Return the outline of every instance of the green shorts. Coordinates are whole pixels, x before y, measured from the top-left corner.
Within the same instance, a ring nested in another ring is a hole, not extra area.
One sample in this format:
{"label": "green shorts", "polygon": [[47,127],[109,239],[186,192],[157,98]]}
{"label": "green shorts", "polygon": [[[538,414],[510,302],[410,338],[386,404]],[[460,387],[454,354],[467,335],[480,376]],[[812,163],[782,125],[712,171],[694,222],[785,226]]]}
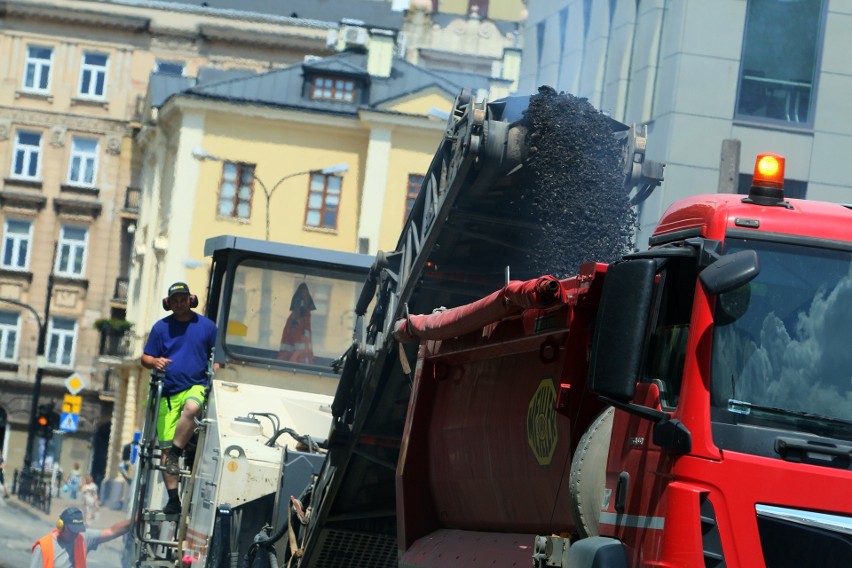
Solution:
{"label": "green shorts", "polygon": [[194,385],[188,389],[170,396],[163,396],[160,403],[157,425],[157,431],[160,448],[171,447],[177,425],[179,421],[182,410],[187,401],[192,400],[200,407],[204,404],[206,387],[202,385]]}

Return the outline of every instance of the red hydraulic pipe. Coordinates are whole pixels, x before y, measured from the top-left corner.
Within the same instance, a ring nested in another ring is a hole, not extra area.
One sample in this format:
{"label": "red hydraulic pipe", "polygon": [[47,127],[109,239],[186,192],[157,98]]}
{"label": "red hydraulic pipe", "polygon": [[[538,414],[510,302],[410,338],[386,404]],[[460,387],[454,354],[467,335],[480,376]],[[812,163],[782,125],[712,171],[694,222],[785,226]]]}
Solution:
{"label": "red hydraulic pipe", "polygon": [[425,315],[411,315],[395,323],[394,336],[399,342],[409,342],[422,339],[437,340],[455,337],[474,331],[508,316],[530,308],[545,308],[558,303],[566,303],[567,295],[556,277],[547,275],[526,281],[512,281],[503,288],[486,297],[472,303],[441,312]]}

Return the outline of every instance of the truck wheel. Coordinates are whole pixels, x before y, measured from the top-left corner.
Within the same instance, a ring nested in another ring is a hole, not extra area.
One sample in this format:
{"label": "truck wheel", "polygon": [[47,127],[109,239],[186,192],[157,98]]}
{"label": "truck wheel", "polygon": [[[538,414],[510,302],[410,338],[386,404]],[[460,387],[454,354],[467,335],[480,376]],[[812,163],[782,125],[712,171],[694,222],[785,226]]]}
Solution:
{"label": "truck wheel", "polygon": [[581,537],[599,536],[599,521],[605,486],[606,469],[611,436],[614,411],[614,407],[607,407],[596,418],[583,434],[572,460],[569,481],[569,488],[571,496],[572,512],[577,529]]}

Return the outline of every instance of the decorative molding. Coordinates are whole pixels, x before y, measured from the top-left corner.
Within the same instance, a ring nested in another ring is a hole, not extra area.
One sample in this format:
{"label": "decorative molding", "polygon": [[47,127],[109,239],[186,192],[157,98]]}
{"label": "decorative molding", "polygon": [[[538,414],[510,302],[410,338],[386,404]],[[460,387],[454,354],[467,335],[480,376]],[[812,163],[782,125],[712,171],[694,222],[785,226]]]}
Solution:
{"label": "decorative molding", "polygon": [[101,202],[57,197],[53,197],[54,210],[60,215],[79,216],[89,217],[93,219],[97,218],[100,214],[102,210],[102,206]]}
{"label": "decorative molding", "polygon": [[12,299],[20,299],[23,286],[23,281],[30,285],[34,274],[29,271],[19,271],[0,268],[0,295],[5,298]]}
{"label": "decorative molding", "polygon": [[121,151],[121,139],[116,136],[108,136],[106,140],[106,153],[113,155],[120,155]]}
{"label": "decorative molding", "polygon": [[88,279],[54,275],[52,277],[54,284],[63,287],[70,287],[71,289],[61,290],[57,290],[54,292],[70,292],[77,293],[82,290],[87,290],[89,285]]}
{"label": "decorative molding", "polygon": [[[0,207],[4,208],[8,207],[28,209],[39,211],[45,206],[47,199],[44,195],[25,192],[13,191],[5,189],[0,192]],[[15,185],[8,180],[5,180],[6,185]],[[41,185],[39,182],[39,189]]]}
{"label": "decorative molding", "polygon": [[7,137],[13,123],[33,127],[48,129],[58,124],[69,130],[85,132],[113,134],[121,136],[125,135],[128,129],[125,121],[106,117],[102,118],[63,113],[36,112],[15,107],[0,107],[0,111],[4,117],[0,122],[7,121]]}
{"label": "decorative molding", "polygon": [[96,198],[99,196],[99,191],[100,191],[97,187],[81,186],[74,185],[70,184],[60,184],[60,191],[63,193],[72,193],[81,195],[90,196]]}
{"label": "decorative molding", "polygon": [[65,146],[65,140],[67,132],[67,128],[62,125],[55,125],[51,127],[50,134],[50,145],[55,148],[60,148]]}
{"label": "decorative molding", "polygon": [[0,141],[4,141],[9,139],[9,135],[11,130],[11,120],[6,118],[0,118]]}

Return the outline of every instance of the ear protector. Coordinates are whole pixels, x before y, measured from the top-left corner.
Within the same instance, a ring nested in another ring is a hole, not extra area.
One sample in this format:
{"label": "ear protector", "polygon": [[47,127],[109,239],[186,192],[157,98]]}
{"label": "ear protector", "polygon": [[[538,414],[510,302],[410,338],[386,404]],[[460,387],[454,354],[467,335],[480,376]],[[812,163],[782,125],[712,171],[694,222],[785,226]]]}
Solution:
{"label": "ear protector", "polygon": [[64,527],[64,523],[62,519],[60,517],[57,521],[56,525],[57,529],[61,531]]}
{"label": "ear protector", "polygon": [[[190,308],[196,308],[199,304],[197,296],[193,294],[190,294]],[[162,303],[163,309],[167,311],[171,310],[169,299],[168,297],[162,299]]]}

